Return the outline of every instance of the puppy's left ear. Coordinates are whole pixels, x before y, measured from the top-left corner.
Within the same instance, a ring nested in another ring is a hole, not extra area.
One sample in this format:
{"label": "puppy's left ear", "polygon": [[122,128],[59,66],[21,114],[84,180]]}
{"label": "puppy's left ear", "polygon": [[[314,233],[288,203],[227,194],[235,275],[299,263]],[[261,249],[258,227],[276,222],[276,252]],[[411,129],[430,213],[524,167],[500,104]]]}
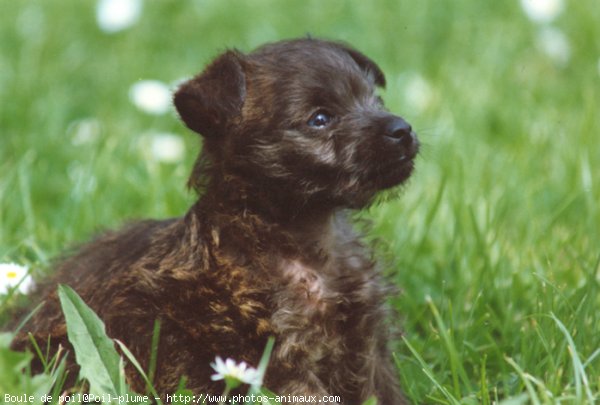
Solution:
{"label": "puppy's left ear", "polygon": [[376,63],[366,56],[360,52],[346,45],[340,44],[340,45],[350,56],[357,64],[360,68],[368,74],[371,74],[374,80],[375,85],[384,88],[386,84],[385,76],[383,72]]}
{"label": "puppy's left ear", "polygon": [[222,134],[231,120],[240,114],[246,94],[246,84],[244,71],[242,65],[243,55],[236,51],[227,51],[215,60],[200,74],[183,84],[174,95],[174,104],[181,118],[189,128],[205,137],[213,137]]}

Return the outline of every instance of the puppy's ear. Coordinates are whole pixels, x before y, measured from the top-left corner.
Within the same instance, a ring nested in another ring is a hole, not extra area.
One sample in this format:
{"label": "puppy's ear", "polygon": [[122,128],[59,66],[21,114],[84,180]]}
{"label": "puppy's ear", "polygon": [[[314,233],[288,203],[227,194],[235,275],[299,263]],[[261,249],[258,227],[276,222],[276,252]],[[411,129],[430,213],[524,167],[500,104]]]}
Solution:
{"label": "puppy's ear", "polygon": [[246,90],[245,77],[242,65],[243,55],[236,51],[227,51],[210,64],[203,72],[182,85],[174,95],[174,104],[181,118],[190,129],[206,137],[212,137],[222,133],[229,121],[240,113],[244,102]]}
{"label": "puppy's ear", "polygon": [[371,74],[374,80],[375,85],[384,88],[386,84],[385,76],[383,72],[376,63],[366,56],[360,52],[348,46],[342,45],[342,47],[351,57],[358,65],[360,68],[368,74]]}

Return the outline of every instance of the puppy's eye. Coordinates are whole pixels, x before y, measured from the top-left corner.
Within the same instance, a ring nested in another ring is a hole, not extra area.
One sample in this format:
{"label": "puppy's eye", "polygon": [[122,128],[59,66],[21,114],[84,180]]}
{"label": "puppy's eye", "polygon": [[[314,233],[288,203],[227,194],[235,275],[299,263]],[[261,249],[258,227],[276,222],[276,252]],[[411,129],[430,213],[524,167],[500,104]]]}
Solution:
{"label": "puppy's eye", "polygon": [[328,125],[332,120],[332,116],[330,115],[325,111],[319,110],[321,111],[318,111],[309,119],[308,124],[309,126],[317,128],[322,128]]}

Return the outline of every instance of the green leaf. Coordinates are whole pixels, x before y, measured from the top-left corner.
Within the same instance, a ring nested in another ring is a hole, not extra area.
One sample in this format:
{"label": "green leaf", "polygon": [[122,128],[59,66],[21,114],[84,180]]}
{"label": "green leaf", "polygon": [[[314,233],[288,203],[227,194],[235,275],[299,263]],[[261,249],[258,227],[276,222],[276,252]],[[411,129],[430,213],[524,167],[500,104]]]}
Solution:
{"label": "green leaf", "polygon": [[[31,353],[27,352],[20,352],[11,350],[9,345],[12,334],[0,333],[0,393],[10,395],[30,397],[34,398],[32,405],[42,404],[42,398],[50,392],[53,386],[57,391],[61,389],[64,381],[65,367],[66,362],[64,357],[57,363],[58,359],[52,359],[53,369],[48,369],[43,373],[31,377],[28,367],[33,357]],[[0,397],[0,404],[5,403],[5,397]]]}
{"label": "green leaf", "polygon": [[14,387],[20,387],[22,374],[22,370],[25,369],[31,360],[32,356],[30,353],[12,351],[5,342],[8,335],[3,334],[1,338],[2,342],[0,348],[0,392],[4,392],[11,393],[15,392]]}
{"label": "green leaf", "polygon": [[9,348],[12,340],[14,336],[14,334],[9,332],[3,332],[5,331],[1,332],[0,333],[0,349]]}
{"label": "green leaf", "polygon": [[100,319],[83,301],[74,290],[65,285],[59,285],[58,293],[66,321],[69,340],[73,346],[77,362],[80,366],[80,376],[88,380],[90,387],[90,393],[96,395],[120,395],[125,393],[125,388],[122,384],[120,366],[120,358],[111,339],[106,335],[104,323]]}

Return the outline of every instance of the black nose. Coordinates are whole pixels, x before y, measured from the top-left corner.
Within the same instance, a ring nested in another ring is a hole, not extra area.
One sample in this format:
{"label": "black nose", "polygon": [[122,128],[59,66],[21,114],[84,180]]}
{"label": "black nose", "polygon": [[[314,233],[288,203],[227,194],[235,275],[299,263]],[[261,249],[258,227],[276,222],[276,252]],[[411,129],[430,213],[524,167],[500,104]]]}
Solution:
{"label": "black nose", "polygon": [[404,148],[406,154],[412,157],[417,153],[418,147],[418,142],[410,124],[398,117],[395,117],[390,120],[386,127],[384,135],[390,140]]}

